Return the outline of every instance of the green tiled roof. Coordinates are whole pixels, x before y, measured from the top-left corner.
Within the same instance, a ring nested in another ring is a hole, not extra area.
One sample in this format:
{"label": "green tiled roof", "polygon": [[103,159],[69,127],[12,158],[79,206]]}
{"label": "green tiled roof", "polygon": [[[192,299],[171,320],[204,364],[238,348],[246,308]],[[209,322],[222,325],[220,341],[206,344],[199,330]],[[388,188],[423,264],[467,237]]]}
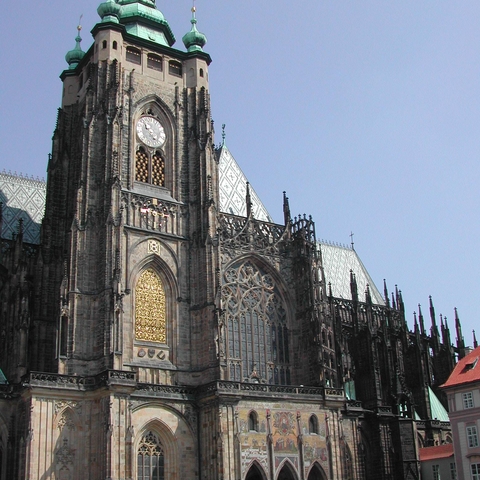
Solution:
{"label": "green tiled roof", "polygon": [[8,384],[8,382],[6,378],[1,369],[0,370],[0,384]]}

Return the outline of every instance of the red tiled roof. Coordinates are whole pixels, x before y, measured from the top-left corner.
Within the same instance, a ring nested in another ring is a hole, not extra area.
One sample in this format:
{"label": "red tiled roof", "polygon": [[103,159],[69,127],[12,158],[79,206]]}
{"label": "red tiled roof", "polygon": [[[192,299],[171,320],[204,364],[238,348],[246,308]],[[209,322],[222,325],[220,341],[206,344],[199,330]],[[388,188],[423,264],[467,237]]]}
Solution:
{"label": "red tiled roof", "polygon": [[447,443],[442,445],[429,447],[421,448],[419,450],[420,461],[425,461],[451,457],[454,455],[453,447],[453,443]]}
{"label": "red tiled roof", "polygon": [[446,383],[442,386],[443,388],[455,386],[473,382],[480,381],[480,346],[479,346],[466,356],[460,360],[449,377]]}

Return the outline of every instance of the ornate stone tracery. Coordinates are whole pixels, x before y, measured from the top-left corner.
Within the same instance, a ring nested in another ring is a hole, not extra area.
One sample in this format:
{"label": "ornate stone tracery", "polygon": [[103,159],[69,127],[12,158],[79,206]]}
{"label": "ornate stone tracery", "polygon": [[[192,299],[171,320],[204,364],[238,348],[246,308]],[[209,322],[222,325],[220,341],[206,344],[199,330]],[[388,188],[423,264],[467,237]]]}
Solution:
{"label": "ornate stone tracery", "polygon": [[225,337],[225,348],[229,370],[229,380],[277,384],[290,384],[290,372],[289,333],[286,320],[286,313],[283,300],[271,275],[263,271],[250,260],[230,267],[224,274],[224,285],[222,289],[222,301],[225,311],[226,332]]}
{"label": "ornate stone tracery", "polygon": [[135,339],[139,340],[166,343],[166,299],[163,285],[158,275],[153,270],[149,269],[143,272],[138,280],[135,292]]}
{"label": "ornate stone tracery", "polygon": [[61,430],[65,428],[69,430],[75,430],[75,423],[72,417],[72,412],[68,409],[66,409],[62,414],[58,422],[58,429]]}
{"label": "ornate stone tracery", "polygon": [[139,445],[137,458],[138,480],[164,480],[164,451],[163,446],[158,436],[153,431],[148,431],[142,438]]}
{"label": "ornate stone tracery", "polygon": [[[69,444],[68,439],[64,438],[61,446],[60,446],[55,453],[56,455],[56,463],[60,470],[64,471],[64,475],[69,475],[69,470],[73,467],[75,458],[75,449],[71,448]],[[65,478],[69,478],[68,476]]]}

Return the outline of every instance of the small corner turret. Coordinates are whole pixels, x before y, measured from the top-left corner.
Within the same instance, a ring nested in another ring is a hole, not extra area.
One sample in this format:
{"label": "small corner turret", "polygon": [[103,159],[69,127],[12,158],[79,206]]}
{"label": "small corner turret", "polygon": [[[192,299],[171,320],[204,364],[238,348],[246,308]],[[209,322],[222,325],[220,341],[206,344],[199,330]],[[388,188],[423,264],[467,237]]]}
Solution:
{"label": "small corner turret", "polygon": [[188,58],[186,62],[187,72],[187,87],[204,87],[208,89],[208,72],[207,68],[211,61],[209,55],[204,52],[203,48],[207,41],[206,36],[198,31],[196,26],[197,22],[196,15],[196,9],[194,5],[191,10],[192,14],[191,23],[191,30],[186,34],[182,38],[184,44],[187,51]]}
{"label": "small corner turret", "polygon": [[82,40],[80,34],[82,27],[79,21],[79,25],[77,27],[77,35],[75,39],[76,43],[75,48],[67,52],[65,59],[69,66],[69,70],[74,70],[83,58],[85,54],[80,45]]}
{"label": "small corner turret", "polygon": [[196,27],[197,22],[195,13],[196,11],[195,5],[191,10],[192,12],[192,17],[191,22],[192,26],[190,31],[184,35],[182,39],[185,46],[188,52],[203,52],[203,46],[206,44],[207,40],[206,36],[198,31]]}

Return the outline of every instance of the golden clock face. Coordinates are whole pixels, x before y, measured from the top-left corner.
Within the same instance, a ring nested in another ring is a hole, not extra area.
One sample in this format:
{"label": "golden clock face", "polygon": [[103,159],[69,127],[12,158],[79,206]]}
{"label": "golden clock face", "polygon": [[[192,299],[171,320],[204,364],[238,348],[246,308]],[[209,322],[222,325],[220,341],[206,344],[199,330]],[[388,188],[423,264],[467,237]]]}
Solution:
{"label": "golden clock face", "polygon": [[151,116],[143,116],[138,120],[136,129],[138,137],[144,144],[150,147],[160,147],[165,143],[166,137],[165,131],[161,123],[155,118]]}

